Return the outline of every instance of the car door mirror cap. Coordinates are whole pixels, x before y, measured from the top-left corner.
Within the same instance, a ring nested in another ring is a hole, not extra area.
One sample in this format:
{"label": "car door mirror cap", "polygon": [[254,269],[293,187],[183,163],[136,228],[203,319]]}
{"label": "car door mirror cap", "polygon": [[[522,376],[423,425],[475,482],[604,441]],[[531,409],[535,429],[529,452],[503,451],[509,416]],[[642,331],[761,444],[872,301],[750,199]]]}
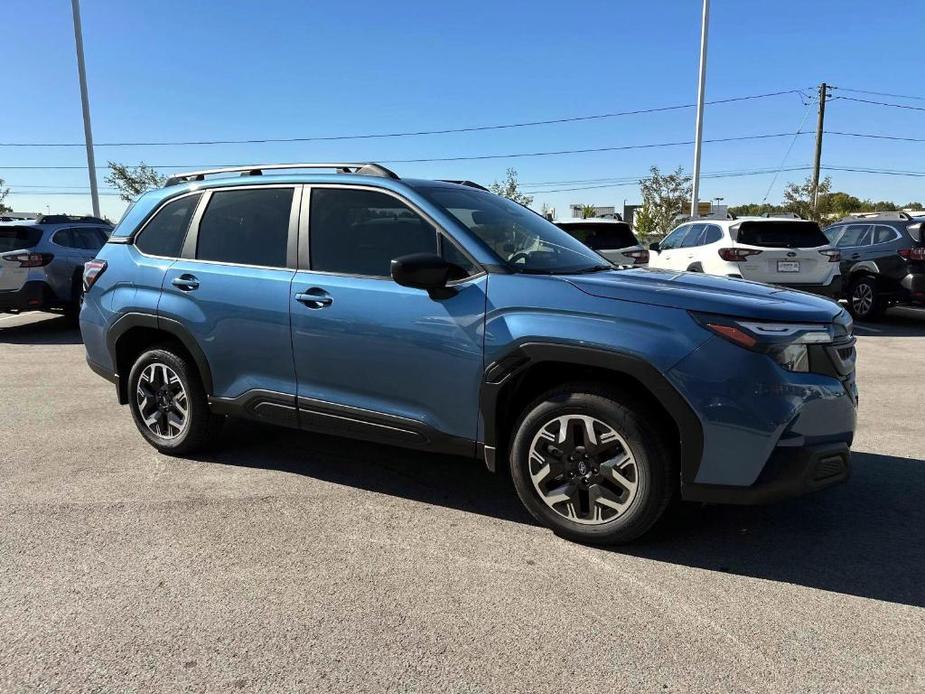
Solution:
{"label": "car door mirror cap", "polygon": [[446,285],[449,281],[452,265],[440,256],[432,253],[416,253],[399,257],[391,260],[390,273],[393,280],[399,285],[431,292],[439,292],[447,289]]}

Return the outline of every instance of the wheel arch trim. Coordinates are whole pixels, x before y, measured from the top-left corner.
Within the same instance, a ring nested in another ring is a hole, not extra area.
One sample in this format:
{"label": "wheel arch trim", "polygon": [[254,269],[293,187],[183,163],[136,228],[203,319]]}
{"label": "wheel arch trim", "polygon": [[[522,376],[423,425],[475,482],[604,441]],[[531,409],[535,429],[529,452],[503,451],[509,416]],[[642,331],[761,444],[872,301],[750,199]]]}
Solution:
{"label": "wheel arch trim", "polygon": [[498,446],[498,400],[504,388],[514,376],[532,366],[546,362],[558,362],[604,369],[618,375],[628,376],[639,382],[671,416],[680,434],[679,446],[682,484],[694,481],[700,465],[703,449],[703,425],[688,402],[656,367],[641,357],[623,352],[560,343],[531,341],[517,345],[486,367],[480,388],[479,403],[483,424],[482,440],[479,445],[489,469],[494,469],[494,453]]}

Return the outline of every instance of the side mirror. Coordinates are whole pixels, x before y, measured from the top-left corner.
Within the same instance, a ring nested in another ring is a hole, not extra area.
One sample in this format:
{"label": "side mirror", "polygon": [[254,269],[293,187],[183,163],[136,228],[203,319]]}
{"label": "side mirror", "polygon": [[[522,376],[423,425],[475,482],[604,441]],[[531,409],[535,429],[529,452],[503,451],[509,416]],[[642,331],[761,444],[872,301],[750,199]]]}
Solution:
{"label": "side mirror", "polygon": [[658,253],[660,249],[660,245],[659,242],[655,241],[655,242],[650,243],[649,248],[650,250],[655,252]]}
{"label": "side mirror", "polygon": [[417,253],[407,255],[391,260],[390,272],[393,279],[397,284],[430,292],[439,292],[446,289],[446,285],[450,277],[452,265],[438,255],[430,253]]}

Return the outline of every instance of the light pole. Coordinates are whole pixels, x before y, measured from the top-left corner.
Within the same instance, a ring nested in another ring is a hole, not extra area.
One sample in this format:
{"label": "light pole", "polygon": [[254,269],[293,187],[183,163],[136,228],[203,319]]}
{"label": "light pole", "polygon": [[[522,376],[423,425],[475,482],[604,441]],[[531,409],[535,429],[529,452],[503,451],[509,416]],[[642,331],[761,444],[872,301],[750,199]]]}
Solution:
{"label": "light pole", "polygon": [[700,56],[696,124],[691,206],[690,217],[696,217],[698,213],[698,202],[700,178],[701,146],[702,138],[703,113],[706,73],[707,48],[709,19],[709,0],[703,0]]}
{"label": "light pole", "polygon": [[100,212],[94,152],[93,146],[87,84],[85,69],[79,0],[71,0],[79,78],[86,148],[89,180],[92,202],[93,215],[99,218]]}

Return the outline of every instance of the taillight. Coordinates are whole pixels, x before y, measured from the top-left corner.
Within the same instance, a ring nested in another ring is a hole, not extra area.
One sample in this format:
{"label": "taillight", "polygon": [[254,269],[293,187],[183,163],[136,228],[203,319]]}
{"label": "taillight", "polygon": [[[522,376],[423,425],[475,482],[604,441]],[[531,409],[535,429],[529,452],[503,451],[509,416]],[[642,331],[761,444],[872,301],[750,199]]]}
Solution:
{"label": "taillight", "polygon": [[625,251],[623,255],[633,258],[633,265],[641,265],[649,262],[649,250],[634,250],[632,251]]}
{"label": "taillight", "polygon": [[100,260],[92,260],[84,264],[83,283],[83,291],[87,292],[106,269],[107,265],[106,261]]}
{"label": "taillight", "polygon": [[14,262],[18,262],[20,267],[25,268],[39,267],[47,265],[52,261],[54,256],[52,254],[32,253],[21,253],[2,256],[4,261]]}
{"label": "taillight", "polygon": [[723,248],[718,249],[718,253],[723,260],[730,262],[746,262],[748,257],[759,254],[763,251],[758,250],[741,248]]}
{"label": "taillight", "polygon": [[841,252],[838,250],[830,249],[818,251],[819,253],[827,257],[829,262],[841,262]]}
{"label": "taillight", "polygon": [[900,249],[898,252],[900,256],[907,260],[918,261],[925,261],[925,247],[915,247],[913,248],[908,248]]}

